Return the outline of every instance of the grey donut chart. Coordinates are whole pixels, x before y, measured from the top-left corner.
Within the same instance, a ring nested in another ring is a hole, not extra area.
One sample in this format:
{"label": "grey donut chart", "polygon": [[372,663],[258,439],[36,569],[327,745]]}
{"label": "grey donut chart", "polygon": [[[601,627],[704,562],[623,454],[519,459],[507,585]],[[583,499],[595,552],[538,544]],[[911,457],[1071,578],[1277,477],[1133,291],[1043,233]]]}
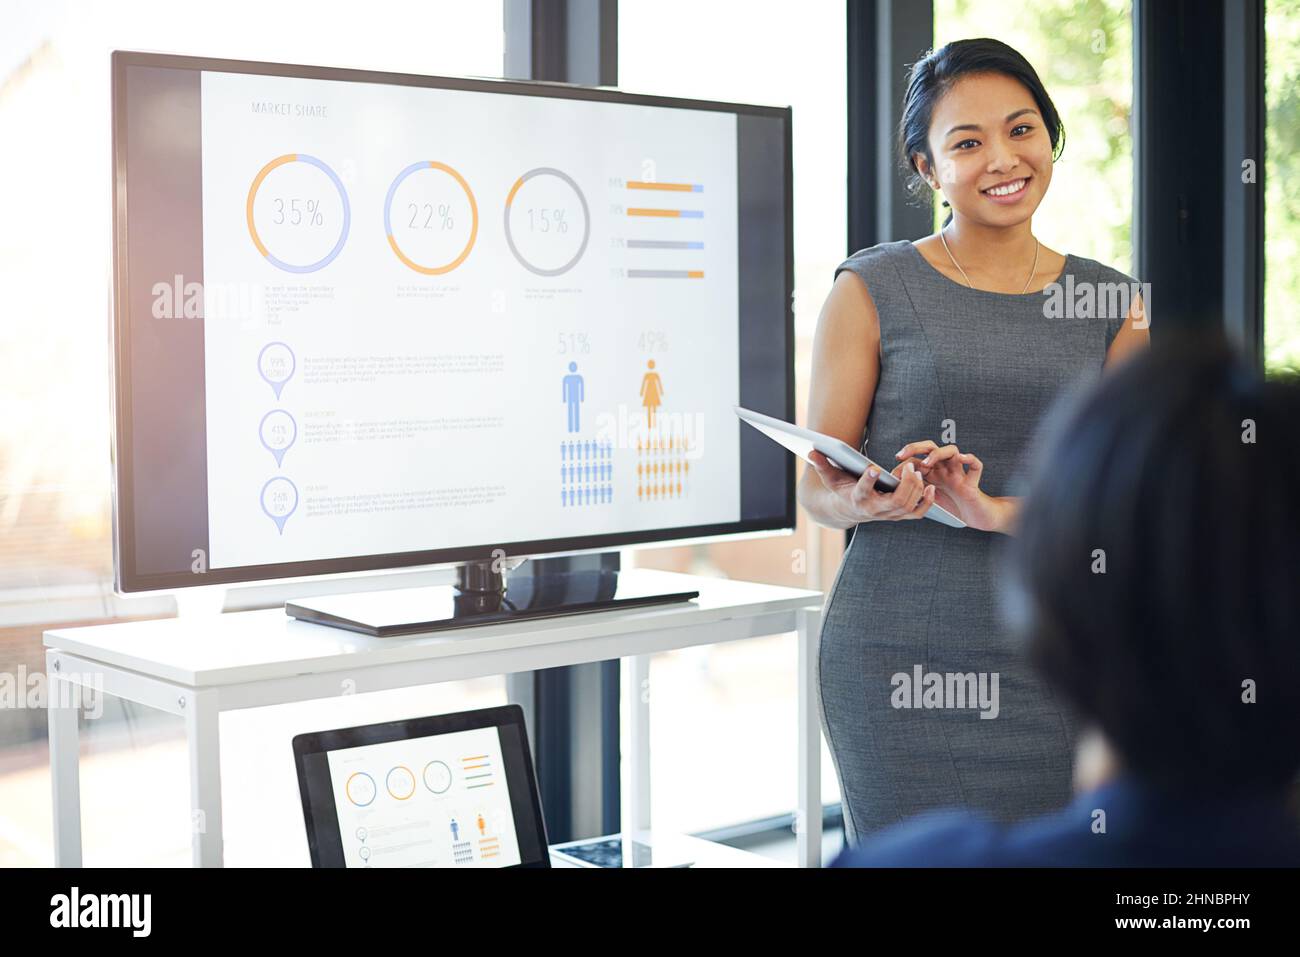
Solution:
{"label": "grey donut chart", "polygon": [[[537,167],[521,175],[516,182],[505,205],[504,214],[504,227],[506,240],[510,250],[519,263],[534,274],[547,277],[562,275],[574,267],[582,257],[588,244],[591,224],[589,209],[585,196],[575,180],[566,173],[558,169],[549,167]],[[566,183],[575,193],[581,203],[584,221],[584,229],[581,243],[576,253],[568,262],[554,269],[543,269],[532,264],[522,255],[516,246],[510,229],[510,214],[514,196],[522,185],[534,177],[543,175],[555,176]]]}

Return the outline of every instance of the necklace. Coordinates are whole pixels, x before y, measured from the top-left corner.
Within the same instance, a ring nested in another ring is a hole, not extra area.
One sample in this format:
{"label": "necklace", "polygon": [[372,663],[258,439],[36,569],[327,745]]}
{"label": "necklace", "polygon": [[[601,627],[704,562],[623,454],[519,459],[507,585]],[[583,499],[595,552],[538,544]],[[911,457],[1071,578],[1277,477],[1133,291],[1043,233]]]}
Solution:
{"label": "necklace", "polygon": [[[970,288],[975,288],[969,279],[964,270],[956,260],[948,246],[945,235],[946,227],[941,228],[940,235],[941,241],[950,259],[962,275]],[[1021,294],[1023,295],[1027,289],[1035,274],[1040,252],[1041,243],[1036,238],[1036,247],[1034,259],[1029,276],[1023,289]]]}

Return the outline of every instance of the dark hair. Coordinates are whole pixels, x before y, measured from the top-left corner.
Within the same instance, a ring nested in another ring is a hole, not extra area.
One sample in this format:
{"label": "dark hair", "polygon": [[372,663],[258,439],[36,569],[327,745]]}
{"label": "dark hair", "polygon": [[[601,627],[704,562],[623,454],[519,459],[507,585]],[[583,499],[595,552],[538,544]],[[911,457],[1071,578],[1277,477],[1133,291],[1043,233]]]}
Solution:
{"label": "dark hair", "polygon": [[[1260,791],[1285,786],[1300,769],[1300,546],[1300,445],[1294,440],[1300,416],[1300,378],[1266,380],[1250,371],[1218,336],[1211,339],[1177,341],[1126,363],[1096,389],[1050,416],[1059,423],[1034,470],[1008,553],[1011,562],[1006,609],[1028,645],[1029,657],[1040,672],[1078,708],[1081,718],[1099,727],[1132,773],[1153,783],[1208,792]],[[1257,703],[1247,703],[1246,681],[1254,682]]]}
{"label": "dark hair", "polygon": [[931,189],[916,167],[913,157],[918,152],[933,166],[934,161],[928,139],[934,106],[959,78],[970,75],[994,73],[1008,76],[1021,82],[1030,91],[1049,134],[1054,159],[1059,158],[1064,147],[1064,128],[1056,108],[1032,65],[1016,50],[1003,42],[989,38],[976,38],[950,42],[939,49],[927,51],[910,69],[898,132],[898,151],[907,191],[914,199],[928,201]]}

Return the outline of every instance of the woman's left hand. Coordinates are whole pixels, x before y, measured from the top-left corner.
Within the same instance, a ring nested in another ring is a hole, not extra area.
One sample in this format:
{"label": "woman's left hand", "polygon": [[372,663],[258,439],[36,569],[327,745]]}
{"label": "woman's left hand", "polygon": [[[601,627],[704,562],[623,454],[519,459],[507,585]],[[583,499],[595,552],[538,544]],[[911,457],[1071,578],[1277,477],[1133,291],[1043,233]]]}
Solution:
{"label": "woman's left hand", "polygon": [[906,444],[895,456],[901,461],[915,456],[925,456],[916,466],[925,480],[936,487],[935,503],[961,519],[967,526],[986,531],[1004,532],[1009,525],[1012,511],[1009,501],[989,496],[978,487],[983,469],[982,462],[973,454],[961,452],[955,444],[939,446],[930,439]]}

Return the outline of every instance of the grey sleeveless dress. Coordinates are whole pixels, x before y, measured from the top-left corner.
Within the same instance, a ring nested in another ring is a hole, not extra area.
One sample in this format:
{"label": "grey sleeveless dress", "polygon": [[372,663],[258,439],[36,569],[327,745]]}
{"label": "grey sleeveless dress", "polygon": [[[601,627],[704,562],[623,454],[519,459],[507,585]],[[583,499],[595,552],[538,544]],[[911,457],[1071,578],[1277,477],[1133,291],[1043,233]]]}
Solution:
{"label": "grey sleeveless dress", "polygon": [[[999,616],[998,579],[1003,535],[921,521],[864,523],[856,527],[825,604],[818,667],[821,719],[841,787],[849,842],[926,809],[962,805],[1008,821],[1050,811],[1069,800],[1076,720],[1029,669]],[[1045,317],[1045,293],[1005,294],[972,289],[940,274],[909,241],[899,241],[860,251],[838,266],[862,277],[877,308],[881,332],[881,372],[867,423],[867,455],[892,470],[896,451],[908,442],[931,439],[942,445],[946,419],[956,428],[951,440],[984,462],[981,487],[989,496],[1019,495],[1026,457],[1044,414],[1066,388],[1098,379],[1111,340],[1124,322],[1124,314]],[[923,673],[998,674],[998,716],[981,719],[979,707],[895,707],[922,702],[893,683],[898,672],[914,677],[918,665]],[[1133,283],[1130,277],[1095,261],[1070,255],[1058,282],[1089,283]]]}

